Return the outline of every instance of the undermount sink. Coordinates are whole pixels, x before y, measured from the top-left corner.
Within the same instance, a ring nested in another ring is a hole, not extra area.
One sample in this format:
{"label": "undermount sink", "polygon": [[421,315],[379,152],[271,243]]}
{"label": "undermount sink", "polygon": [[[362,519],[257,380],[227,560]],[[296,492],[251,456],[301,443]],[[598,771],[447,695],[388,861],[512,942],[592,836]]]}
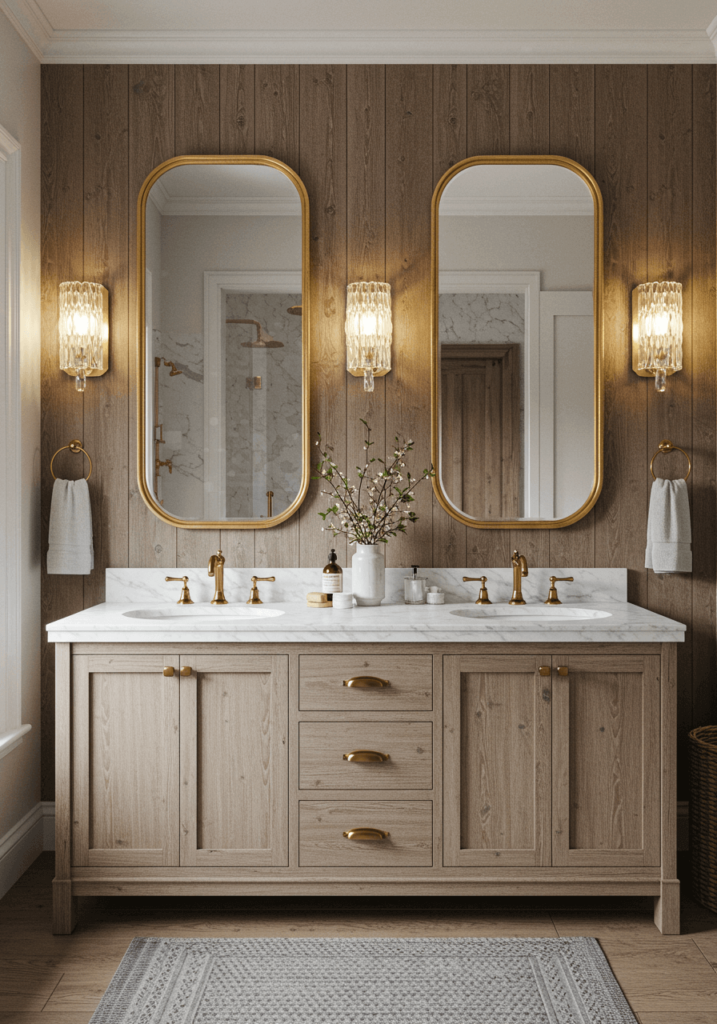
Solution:
{"label": "undermount sink", "polygon": [[210,621],[245,620],[276,617],[284,614],[283,610],[262,607],[241,605],[216,605],[202,604],[200,605],[184,605],[160,606],[149,608],[132,609],[122,613],[125,617],[148,620],[168,620],[177,619],[206,622]]}
{"label": "undermount sink", "polygon": [[599,619],[611,616],[611,612],[595,609],[572,606],[521,605],[497,604],[498,605],[478,606],[453,610],[449,614],[472,619],[493,621],[499,619],[503,621],[549,621]]}

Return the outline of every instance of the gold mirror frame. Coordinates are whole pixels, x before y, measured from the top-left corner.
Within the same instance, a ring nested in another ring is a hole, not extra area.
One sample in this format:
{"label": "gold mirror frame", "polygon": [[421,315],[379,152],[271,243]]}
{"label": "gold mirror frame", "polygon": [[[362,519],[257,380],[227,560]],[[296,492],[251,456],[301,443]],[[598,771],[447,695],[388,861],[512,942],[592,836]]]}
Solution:
{"label": "gold mirror frame", "polygon": [[[437,471],[433,479],[433,488],[438,501],[448,514],[466,526],[483,529],[554,529],[569,526],[583,518],[595,505],[602,489],[604,472],[603,436],[604,426],[603,311],[603,200],[598,184],[586,169],[572,159],[556,156],[517,156],[480,156],[468,158],[452,166],[441,178],[433,194],[431,213],[431,440],[432,462]],[[468,516],[454,506],[443,491],[440,472],[440,435],[439,426],[440,378],[438,324],[439,302],[439,262],[438,257],[440,200],[447,185],[461,171],[473,166],[500,165],[553,165],[571,170],[581,178],[592,195],[594,206],[594,471],[593,484],[588,498],[578,510],[565,518],[552,520],[511,519],[479,521]]]}
{"label": "gold mirror frame", "polygon": [[[138,486],[143,499],[152,512],[161,520],[175,527],[185,529],[263,529],[276,526],[296,513],[307,494],[310,475],[309,405],[310,393],[310,265],[309,252],[310,232],[308,195],[302,180],[289,166],[274,158],[254,155],[230,156],[208,155],[175,157],[157,166],[144,181],[139,193],[137,205],[137,365],[138,371],[137,394],[138,411],[137,426],[137,450]],[[159,178],[173,168],[192,164],[207,165],[257,165],[270,167],[281,171],[296,187],[301,203],[302,226],[301,230],[302,318],[302,466],[301,482],[296,498],[286,510],[270,518],[251,520],[188,521],[173,516],[157,503],[147,484],[145,449],[146,403],[145,295],[145,273],[146,255],[145,232],[146,206],[150,190]]]}

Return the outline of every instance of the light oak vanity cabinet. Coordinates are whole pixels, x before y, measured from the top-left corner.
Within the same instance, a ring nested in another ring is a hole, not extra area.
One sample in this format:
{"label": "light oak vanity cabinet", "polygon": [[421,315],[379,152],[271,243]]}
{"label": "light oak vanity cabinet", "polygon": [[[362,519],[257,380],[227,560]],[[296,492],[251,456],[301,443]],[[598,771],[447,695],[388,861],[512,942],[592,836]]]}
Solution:
{"label": "light oak vanity cabinet", "polygon": [[679,890],[675,860],[675,644],[381,644],[75,644],[57,644],[57,874],[54,884],[56,933],[73,929],[77,895],[161,894],[648,895],[656,897],[656,923],[663,932],[679,931]]}

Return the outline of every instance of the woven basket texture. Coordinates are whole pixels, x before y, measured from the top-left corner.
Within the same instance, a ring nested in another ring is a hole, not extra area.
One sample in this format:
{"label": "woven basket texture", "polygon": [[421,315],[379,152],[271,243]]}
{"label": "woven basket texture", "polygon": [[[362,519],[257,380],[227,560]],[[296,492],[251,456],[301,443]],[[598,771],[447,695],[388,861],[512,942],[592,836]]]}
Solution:
{"label": "woven basket texture", "polygon": [[689,733],[690,780],[690,843],[693,889],[698,902],[717,914],[717,725],[696,728]]}

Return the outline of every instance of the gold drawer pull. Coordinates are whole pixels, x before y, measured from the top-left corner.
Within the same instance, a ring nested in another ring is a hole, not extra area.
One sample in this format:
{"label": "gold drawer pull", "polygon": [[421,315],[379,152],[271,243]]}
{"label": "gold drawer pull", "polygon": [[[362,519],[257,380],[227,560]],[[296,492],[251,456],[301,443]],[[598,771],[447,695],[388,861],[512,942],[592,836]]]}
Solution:
{"label": "gold drawer pull", "polygon": [[549,666],[539,666],[539,674],[543,677],[551,675],[551,670]]}
{"label": "gold drawer pull", "polygon": [[369,828],[358,828],[349,830],[343,832],[343,836],[351,840],[382,840],[389,837],[390,833],[381,829]]}
{"label": "gold drawer pull", "polygon": [[343,754],[343,760],[351,762],[384,762],[390,760],[390,755],[371,750],[356,750]]}
{"label": "gold drawer pull", "polygon": [[557,669],[558,675],[563,676],[568,676],[569,672],[568,666],[559,666]]}
{"label": "gold drawer pull", "polygon": [[174,667],[168,666],[163,668],[163,675],[166,677],[173,677],[175,672]]}
{"label": "gold drawer pull", "polygon": [[359,688],[384,688],[390,686],[390,681],[376,677],[366,676],[358,676],[343,681],[344,687]]}
{"label": "gold drawer pull", "polygon": [[183,666],[180,670],[180,675],[184,677],[190,676],[192,673],[192,668],[188,666]]}

